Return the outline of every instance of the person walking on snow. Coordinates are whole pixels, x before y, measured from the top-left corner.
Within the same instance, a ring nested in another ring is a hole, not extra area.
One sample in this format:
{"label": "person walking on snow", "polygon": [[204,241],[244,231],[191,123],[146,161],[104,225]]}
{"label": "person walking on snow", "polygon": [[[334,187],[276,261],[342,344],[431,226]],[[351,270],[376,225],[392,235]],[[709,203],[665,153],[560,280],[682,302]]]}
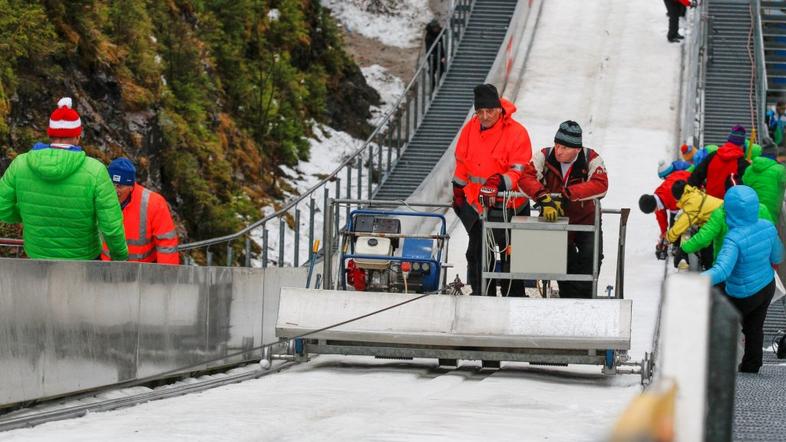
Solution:
{"label": "person walking on snow", "polygon": [[[502,221],[516,215],[529,215],[529,201],[523,198],[518,198],[502,201],[496,196],[499,191],[516,190],[514,186],[518,182],[522,171],[532,156],[530,139],[526,129],[511,117],[517,110],[514,104],[498,95],[497,89],[491,83],[474,87],[474,98],[475,114],[462,128],[456,147],[455,156],[456,161],[453,179],[453,208],[468,233],[469,241],[466,253],[467,265],[467,278],[474,295],[481,295],[482,249],[482,227],[479,219],[484,207],[488,208],[487,221]],[[495,242],[499,248],[504,269],[509,267],[506,251],[505,231],[497,229],[494,233]],[[524,282],[515,281],[502,291],[512,296],[523,296]],[[493,259],[487,261],[491,267],[485,271],[493,271]]]}
{"label": "person walking on snow", "polygon": [[658,244],[656,246],[656,257],[661,260],[666,260],[668,249],[668,242],[665,237],[668,228],[673,224],[675,216],[679,209],[677,206],[677,201],[672,192],[672,188],[675,182],[687,180],[691,173],[683,170],[673,172],[666,176],[663,182],[655,189],[654,194],[645,194],[640,196],[639,203],[639,208],[644,214],[649,214],[654,212],[660,229],[660,235]]}
{"label": "person walking on snow", "polygon": [[[595,150],[583,146],[581,128],[577,122],[568,120],[560,124],[554,139],[554,146],[541,149],[535,153],[532,160],[525,169],[519,184],[525,193],[535,199],[541,208],[541,215],[546,221],[553,222],[566,213],[570,224],[594,225],[595,204],[594,199],[602,198],[608,190],[608,179],[605,166],[601,157]],[[593,232],[568,232],[568,274],[593,274],[594,236]],[[558,281],[560,298],[592,298],[592,282]],[[598,225],[600,238],[599,265],[603,257],[602,229]],[[551,194],[561,194],[560,198],[552,198]]]}
{"label": "person walking on snow", "polygon": [[713,285],[724,283],[723,290],[728,300],[740,311],[745,344],[744,356],[738,368],[740,372],[757,373],[762,365],[763,327],[768,308],[775,291],[774,268],[783,261],[783,246],[774,225],[758,218],[759,201],[755,191],[748,186],[740,185],[729,189],[724,199],[726,219],[729,229],[714,265],[702,274],[709,277]]}
{"label": "person walking on snow", "polygon": [[692,6],[690,0],[663,0],[667,10],[667,14],[669,19],[668,24],[667,40],[672,43],[679,42],[685,37],[678,33],[679,23],[679,18],[685,16],[687,7]]}
{"label": "person walking on snow", "polygon": [[745,128],[737,124],[732,129],[727,141],[714,153],[709,154],[695,167],[687,183],[696,188],[704,187],[707,194],[716,198],[723,199],[728,184],[727,180],[733,173],[739,177],[743,175],[749,163],[745,158]]}
{"label": "person walking on snow", "polygon": [[8,223],[23,223],[24,252],[31,258],[40,259],[98,260],[101,251],[100,232],[113,255],[119,260],[126,260],[128,254],[123,227],[121,210],[107,171],[103,164],[94,158],[88,157],[79,145],[82,129],[80,116],[73,108],[72,99],[67,97],[59,100],[57,109],[51,114],[47,131],[51,144],[36,143],[31,150],[16,157],[0,179],[0,221]]}
{"label": "person walking on snow", "polygon": [[[116,193],[122,209],[124,228],[129,251],[128,260],[133,261],[176,265],[180,263],[177,250],[178,238],[175,225],[172,219],[169,207],[163,196],[136,183],[136,171],[134,165],[129,159],[122,157],[112,161],[108,167],[109,174],[115,187]],[[111,260],[111,252],[107,249],[106,243],[101,256],[101,260]]]}

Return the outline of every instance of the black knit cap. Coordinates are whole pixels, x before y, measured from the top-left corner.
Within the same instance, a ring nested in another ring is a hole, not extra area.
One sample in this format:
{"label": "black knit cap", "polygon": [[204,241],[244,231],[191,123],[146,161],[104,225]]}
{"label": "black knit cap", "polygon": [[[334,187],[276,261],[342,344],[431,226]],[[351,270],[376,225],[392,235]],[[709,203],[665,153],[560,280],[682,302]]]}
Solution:
{"label": "black knit cap", "polygon": [[497,89],[493,84],[483,84],[475,87],[474,90],[474,106],[476,110],[481,109],[487,109],[500,108],[502,107]]}
{"label": "black knit cap", "polygon": [[559,144],[573,148],[582,148],[582,131],[578,123],[572,120],[568,120],[561,123],[554,139],[555,144]]}
{"label": "black knit cap", "polygon": [[654,212],[657,207],[657,203],[655,197],[649,194],[645,194],[640,197],[639,202],[639,207],[642,212],[648,214]]}

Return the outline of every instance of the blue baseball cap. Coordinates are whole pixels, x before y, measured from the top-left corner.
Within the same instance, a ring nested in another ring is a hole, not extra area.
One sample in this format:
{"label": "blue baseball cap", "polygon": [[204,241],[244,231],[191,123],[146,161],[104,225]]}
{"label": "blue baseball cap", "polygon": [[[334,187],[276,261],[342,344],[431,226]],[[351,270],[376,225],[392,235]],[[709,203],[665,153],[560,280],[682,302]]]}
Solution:
{"label": "blue baseball cap", "polygon": [[135,182],[136,174],[136,170],[132,162],[127,158],[121,157],[112,161],[108,167],[108,171],[113,184],[126,185],[133,185]]}

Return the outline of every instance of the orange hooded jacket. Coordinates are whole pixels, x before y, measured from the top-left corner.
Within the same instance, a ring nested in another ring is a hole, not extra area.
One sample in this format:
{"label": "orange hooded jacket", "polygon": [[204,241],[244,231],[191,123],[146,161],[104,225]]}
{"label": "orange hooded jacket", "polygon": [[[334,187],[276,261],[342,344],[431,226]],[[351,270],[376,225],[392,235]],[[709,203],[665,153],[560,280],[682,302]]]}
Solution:
{"label": "orange hooded jacket", "polygon": [[[135,183],[131,195],[129,203],[122,209],[126,239],[129,253],[128,261],[168,264],[180,264],[179,255],[177,251],[178,238],[174,223],[171,216],[168,204],[161,195]],[[105,243],[100,259],[107,261],[111,259]]]}
{"label": "orange hooded jacket", "polygon": [[[516,106],[508,100],[500,98],[504,113],[493,127],[481,131],[479,119],[476,115],[463,127],[456,148],[456,167],[453,179],[453,183],[463,188],[467,201],[479,214],[483,211],[479,202],[480,188],[491,175],[500,174],[506,190],[518,190],[519,179],[526,165],[530,162],[532,155],[531,141],[527,131],[523,126],[512,118],[512,114],[516,112]],[[507,207],[518,208],[526,203],[526,198],[517,198],[508,201]]]}

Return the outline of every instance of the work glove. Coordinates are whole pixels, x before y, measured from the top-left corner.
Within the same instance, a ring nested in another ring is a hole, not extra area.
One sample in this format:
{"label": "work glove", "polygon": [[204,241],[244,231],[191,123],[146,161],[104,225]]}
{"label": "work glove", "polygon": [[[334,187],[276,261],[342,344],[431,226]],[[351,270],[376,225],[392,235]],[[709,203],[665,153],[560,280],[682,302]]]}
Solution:
{"label": "work glove", "polygon": [[480,189],[480,204],[490,208],[495,206],[498,193],[504,185],[499,174],[495,174],[488,178]]}
{"label": "work glove", "polygon": [[657,260],[665,260],[668,255],[668,247],[669,245],[665,238],[661,237],[661,238],[656,246],[656,252],[655,252]]}
{"label": "work glove", "polygon": [[491,208],[495,206],[497,197],[498,190],[494,187],[490,187],[485,185],[481,187],[479,199],[480,199],[480,205]]}
{"label": "work glove", "polygon": [[687,253],[682,250],[681,247],[675,247],[673,253],[673,264],[675,268],[678,268],[680,261],[684,260],[687,262],[689,261]]}
{"label": "work glove", "polygon": [[548,222],[553,222],[557,221],[558,217],[565,216],[560,201],[553,200],[550,195],[546,194],[539,199],[538,203],[541,209],[540,215]]}
{"label": "work glove", "polygon": [[453,200],[452,205],[455,210],[458,210],[463,207],[466,203],[466,197],[463,188],[459,186],[454,183],[453,186]]}

